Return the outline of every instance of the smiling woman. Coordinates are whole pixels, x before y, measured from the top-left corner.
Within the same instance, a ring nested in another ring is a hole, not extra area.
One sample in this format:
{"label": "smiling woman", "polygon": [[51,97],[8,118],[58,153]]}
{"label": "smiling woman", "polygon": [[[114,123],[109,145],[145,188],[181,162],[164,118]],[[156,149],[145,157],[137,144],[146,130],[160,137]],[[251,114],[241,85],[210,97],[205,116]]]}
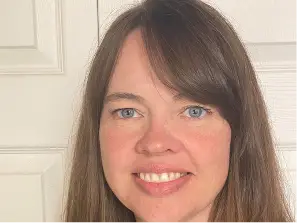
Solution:
{"label": "smiling woman", "polygon": [[[185,220],[206,221],[208,217],[213,201],[222,188],[226,180],[228,173],[231,133],[229,124],[219,113],[215,105],[202,105],[196,100],[190,99],[184,96],[177,90],[170,89],[163,84],[152,70],[145,49],[140,30],[136,29],[130,33],[124,42],[110,81],[106,94],[106,99],[102,110],[99,131],[99,139],[104,173],[108,184],[113,192],[121,202],[135,214],[136,218],[147,221],[168,221]],[[181,208],[178,204],[184,204]]]}
{"label": "smiling woman", "polygon": [[230,24],[213,8],[199,1],[161,0],[148,0],[120,15],[107,32],[94,59],[87,83],[75,150],[66,213],[65,221],[293,221],[286,203],[282,189],[281,179],[266,114],[264,102],[250,61],[242,44]]}

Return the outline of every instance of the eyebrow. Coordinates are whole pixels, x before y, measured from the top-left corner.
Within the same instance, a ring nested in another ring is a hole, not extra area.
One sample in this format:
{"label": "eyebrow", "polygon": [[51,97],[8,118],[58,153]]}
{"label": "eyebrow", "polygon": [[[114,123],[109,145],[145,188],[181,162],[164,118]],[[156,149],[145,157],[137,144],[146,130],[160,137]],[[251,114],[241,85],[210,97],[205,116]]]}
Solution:
{"label": "eyebrow", "polygon": [[[107,104],[111,102],[114,102],[122,100],[130,100],[139,103],[144,104],[146,100],[142,97],[138,95],[132,93],[122,92],[115,92],[105,97],[104,104]],[[187,99],[183,94],[179,93],[173,96],[173,101],[176,101],[187,100]]]}
{"label": "eyebrow", "polygon": [[138,95],[136,95],[132,93],[120,92],[115,92],[117,93],[113,93],[107,96],[106,97],[104,101],[105,104],[112,102],[123,100],[131,100],[140,103],[144,103],[145,101],[146,100],[142,97]]}

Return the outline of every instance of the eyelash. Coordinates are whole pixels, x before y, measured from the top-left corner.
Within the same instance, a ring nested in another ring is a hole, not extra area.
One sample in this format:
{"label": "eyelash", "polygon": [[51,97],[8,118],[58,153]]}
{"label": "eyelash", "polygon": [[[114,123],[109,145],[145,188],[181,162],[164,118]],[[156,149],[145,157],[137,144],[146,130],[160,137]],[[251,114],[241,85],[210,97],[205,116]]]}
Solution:
{"label": "eyelash", "polygon": [[[115,115],[120,119],[125,120],[133,118],[134,117],[124,118],[118,116],[120,115],[117,115],[117,113],[126,109],[130,109],[137,113],[138,115],[142,116],[142,114],[137,110],[133,108],[118,108],[120,109],[111,110],[110,112],[114,117]],[[203,109],[207,114],[211,114],[212,112],[212,110],[199,105],[189,105],[191,106],[187,106],[182,109],[182,112],[178,113],[180,114],[184,113],[187,109],[194,108],[196,108]],[[203,118],[197,117],[187,117],[187,116],[184,118],[189,119],[199,119],[197,120],[204,118],[202,117]]]}
{"label": "eyelash", "polygon": [[202,107],[204,106],[196,105],[191,105],[189,106],[185,106],[187,107],[183,108],[183,111],[179,114],[183,113],[188,109],[193,108],[197,108],[202,109],[206,112],[208,113],[206,114],[211,114],[212,112],[212,110],[208,108]]}
{"label": "eyelash", "polygon": [[112,110],[111,113],[114,117],[116,114],[118,118],[123,120],[127,119],[131,119],[129,118],[122,118],[117,115],[118,112],[121,111],[125,110],[126,109],[130,109],[135,110],[133,111],[137,113],[141,116],[142,116],[140,112],[137,110],[133,108],[120,108],[118,109]]}

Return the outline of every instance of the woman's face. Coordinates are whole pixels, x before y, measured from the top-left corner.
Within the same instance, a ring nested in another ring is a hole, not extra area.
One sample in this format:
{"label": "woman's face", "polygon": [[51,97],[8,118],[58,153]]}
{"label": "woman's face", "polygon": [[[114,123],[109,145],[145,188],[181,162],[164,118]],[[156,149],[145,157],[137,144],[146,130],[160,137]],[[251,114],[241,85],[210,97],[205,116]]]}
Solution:
{"label": "woman's face", "polygon": [[220,115],[216,108],[191,101],[176,92],[169,91],[155,76],[150,66],[139,31],[134,31],[127,37],[115,68],[105,100],[101,118],[99,135],[104,173],[109,186],[122,203],[133,212],[139,221],[207,221],[211,206],[215,198],[222,188],[226,180],[228,174],[231,133],[230,126]]}

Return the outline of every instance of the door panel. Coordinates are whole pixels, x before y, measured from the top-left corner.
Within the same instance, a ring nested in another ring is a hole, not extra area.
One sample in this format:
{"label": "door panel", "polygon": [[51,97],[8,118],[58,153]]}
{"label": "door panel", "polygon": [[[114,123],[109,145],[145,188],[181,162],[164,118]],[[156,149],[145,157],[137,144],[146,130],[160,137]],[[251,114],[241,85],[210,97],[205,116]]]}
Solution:
{"label": "door panel", "polygon": [[97,6],[96,1],[88,0],[81,1],[63,0],[0,0],[0,139],[0,221],[57,221],[61,219],[62,197],[66,163],[66,153],[69,149],[74,124],[77,119],[83,82],[93,54],[97,46],[98,39]]}

